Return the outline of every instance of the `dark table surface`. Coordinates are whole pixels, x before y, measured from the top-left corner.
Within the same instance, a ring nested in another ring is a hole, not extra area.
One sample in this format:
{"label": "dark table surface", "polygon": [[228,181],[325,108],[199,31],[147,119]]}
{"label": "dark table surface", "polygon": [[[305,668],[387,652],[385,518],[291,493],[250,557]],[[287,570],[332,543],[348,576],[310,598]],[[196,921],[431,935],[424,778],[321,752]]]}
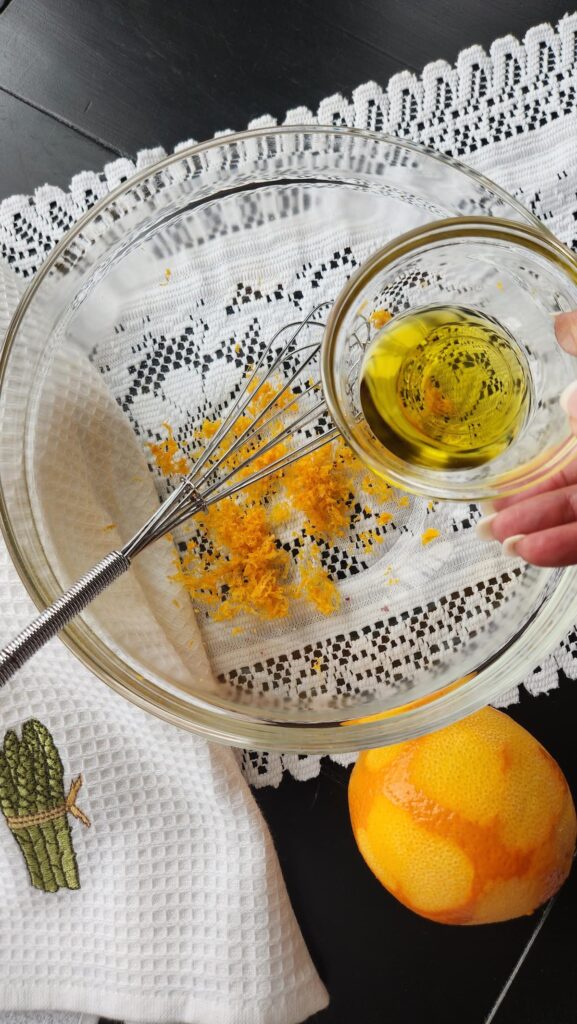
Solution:
{"label": "dark table surface", "polygon": [[[160,144],[168,148],[186,138],[202,139],[223,128],[243,129],[250,119],[267,112],[281,119],[288,108],[304,104],[313,109],[323,97],[335,92],[347,93],[369,78],[384,84],[393,73],[406,68],[419,72],[426,62],[441,58],[453,62],[462,48],[479,42],[487,48],[498,35],[522,35],[541,20],[554,22],[569,10],[566,0],[219,0],[99,0],[0,0],[0,196],[29,192],[45,182],[65,186],[73,174],[84,169],[99,170],[107,160]],[[574,1024],[577,1020],[576,920],[577,916],[577,876],[575,872],[555,902],[533,918],[477,928],[449,928],[429,923],[401,907],[373,878],[356,850],[348,824],[346,794],[348,771],[325,761],[319,778],[303,784],[286,778],[277,790],[265,789],[255,794],[274,836],[291,897],[304,934],[331,995],[331,1007],[313,1019],[321,1024],[418,1024],[443,1024],[457,1020],[470,1024]],[[577,721],[577,684],[567,680],[551,696],[525,697],[509,712],[538,738],[557,759],[577,793],[574,725]]]}

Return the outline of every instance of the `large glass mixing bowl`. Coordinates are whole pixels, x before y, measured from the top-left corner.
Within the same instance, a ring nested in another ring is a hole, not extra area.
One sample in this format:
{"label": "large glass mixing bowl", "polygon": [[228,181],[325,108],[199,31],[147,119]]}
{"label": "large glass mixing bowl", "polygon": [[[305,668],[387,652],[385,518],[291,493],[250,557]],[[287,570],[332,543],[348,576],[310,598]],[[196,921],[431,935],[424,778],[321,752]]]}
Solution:
{"label": "large glass mixing bowl", "polygon": [[[178,152],[121,185],[80,220],[47,259],[22,300],[7,333],[0,364],[0,473],[2,526],[12,557],[34,601],[42,607],[112,548],[126,541],[157,505],[165,484],[151,463],[148,443],[160,440],[167,419],[177,438],[194,437],[200,419],[221,413],[245,369],[279,325],[302,318],[317,303],[335,298],[356,268],[395,237],[439,219],[483,215],[539,227],[534,217],[489,181],[467,169],[406,142],[355,130],[310,127],[269,129],[227,136]],[[63,639],[81,659],[120,694],[166,720],[223,742],[255,748],[338,753],[393,742],[437,728],[479,707],[519,682],[571,626],[576,569],[539,570],[505,558],[497,547],[475,540],[476,507],[391,496],[356,496],[359,511],[347,537],[318,541],[323,566],[340,583],[341,607],[326,618],[297,605],[282,619],[230,628],[197,609],[166,579],[174,569],[178,538],[161,541],[137,558],[131,571],[65,631]],[[392,508],[387,526],[379,526],[379,500]]]}

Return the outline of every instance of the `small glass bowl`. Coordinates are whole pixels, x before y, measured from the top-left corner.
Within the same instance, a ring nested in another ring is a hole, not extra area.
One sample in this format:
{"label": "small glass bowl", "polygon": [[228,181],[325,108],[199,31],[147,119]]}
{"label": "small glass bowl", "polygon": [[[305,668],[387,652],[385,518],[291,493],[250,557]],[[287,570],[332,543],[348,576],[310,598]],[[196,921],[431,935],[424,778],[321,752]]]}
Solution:
{"label": "small glass bowl", "polygon": [[[577,261],[565,247],[546,231],[496,218],[474,217],[437,221],[408,232],[380,249],[351,277],[337,299],[329,317],[322,352],[322,376],[326,400],[333,420],[359,457],[376,473],[411,493],[448,500],[475,501],[498,498],[532,487],[563,467],[577,455],[577,438],[568,435],[566,418],[559,404],[559,396],[568,383],[577,377],[577,361],[562,350],[555,339],[554,315],[577,308]],[[524,354],[531,378],[532,403],[524,423],[510,445],[496,458],[480,466],[454,469],[425,467],[410,463],[389,450],[372,432],[363,415],[360,398],[360,381],[365,354],[381,328],[374,325],[370,314],[383,308],[394,316],[434,305],[468,307],[496,320],[514,338]]]}

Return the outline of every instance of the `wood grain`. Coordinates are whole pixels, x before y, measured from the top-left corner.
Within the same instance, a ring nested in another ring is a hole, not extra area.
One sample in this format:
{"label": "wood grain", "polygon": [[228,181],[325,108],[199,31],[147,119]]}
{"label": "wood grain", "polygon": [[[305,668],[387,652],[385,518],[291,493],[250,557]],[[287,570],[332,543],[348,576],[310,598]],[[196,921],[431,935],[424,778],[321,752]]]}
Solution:
{"label": "wood grain", "polygon": [[0,148],[0,199],[15,193],[28,194],[46,182],[66,188],[72,175],[86,169],[99,171],[106,162],[114,158],[116,152],[86,138],[76,130],[67,126],[0,90],[0,137],[2,141]]}
{"label": "wood grain", "polygon": [[304,103],[314,109],[324,96],[339,91],[349,94],[357,85],[371,78],[383,83],[393,74],[407,67],[418,70],[427,62],[441,57],[453,62],[462,47],[478,42],[488,45],[496,36],[511,33],[520,35],[539,20],[556,20],[566,10],[566,0],[383,0],[213,0],[207,3],[175,0],[103,0],[78,4],[78,0],[13,0],[0,20],[0,86],[78,127],[96,139],[125,153],[160,143],[167,147],[187,137],[204,138],[225,127],[243,129],[251,118],[266,112],[281,118],[287,109]]}

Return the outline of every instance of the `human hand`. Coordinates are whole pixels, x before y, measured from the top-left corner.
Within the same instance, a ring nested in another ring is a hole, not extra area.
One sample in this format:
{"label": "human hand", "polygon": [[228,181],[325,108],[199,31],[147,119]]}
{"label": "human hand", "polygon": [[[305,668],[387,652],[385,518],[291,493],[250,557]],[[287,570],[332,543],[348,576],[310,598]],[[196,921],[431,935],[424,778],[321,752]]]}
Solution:
{"label": "human hand", "polygon": [[[515,555],[536,566],[557,567],[577,564],[577,459],[562,471],[532,490],[495,502],[493,512],[478,523],[477,532],[482,539],[499,541],[507,555]],[[577,311],[557,315],[555,322],[555,331],[558,342],[570,354],[577,356]],[[561,406],[568,415],[572,432],[577,436],[577,381],[573,381],[560,396]]]}

